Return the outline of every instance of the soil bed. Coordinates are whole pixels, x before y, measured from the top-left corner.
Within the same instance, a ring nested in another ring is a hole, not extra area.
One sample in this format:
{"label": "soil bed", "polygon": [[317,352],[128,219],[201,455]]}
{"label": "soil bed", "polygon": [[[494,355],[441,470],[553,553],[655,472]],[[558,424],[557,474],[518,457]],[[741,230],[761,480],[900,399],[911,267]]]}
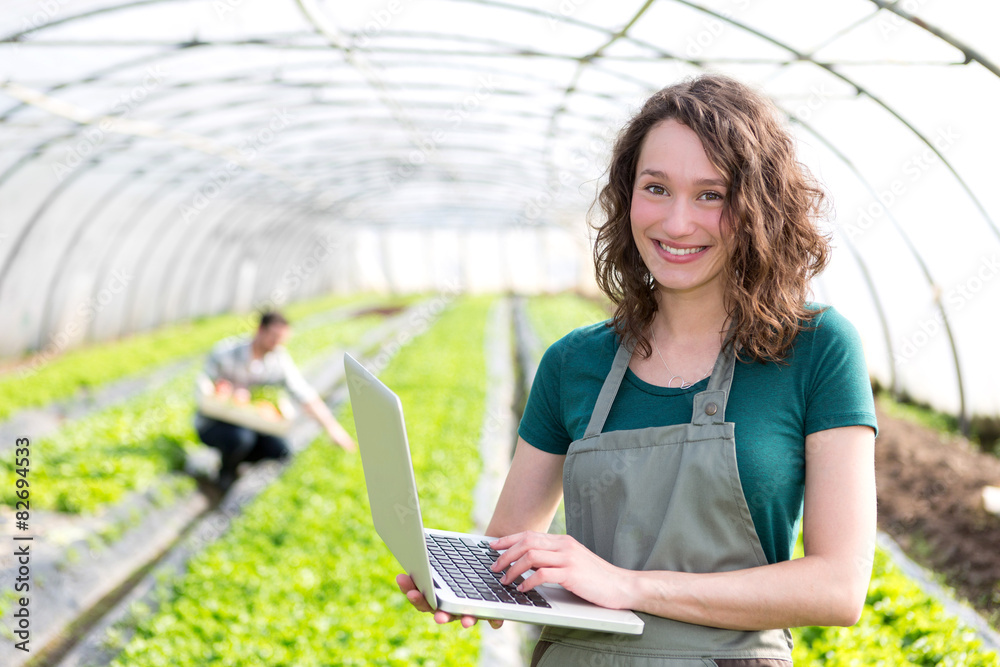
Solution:
{"label": "soil bed", "polygon": [[908,421],[890,416],[880,409],[878,416],[880,431],[876,447],[876,470],[878,489],[878,522],[881,529],[891,535],[910,557],[943,577],[943,581],[984,615],[995,629],[1000,625],[1000,518],[984,511],[982,501],[982,488],[987,485],[1000,486],[1000,458],[980,451],[963,438],[945,435]]}

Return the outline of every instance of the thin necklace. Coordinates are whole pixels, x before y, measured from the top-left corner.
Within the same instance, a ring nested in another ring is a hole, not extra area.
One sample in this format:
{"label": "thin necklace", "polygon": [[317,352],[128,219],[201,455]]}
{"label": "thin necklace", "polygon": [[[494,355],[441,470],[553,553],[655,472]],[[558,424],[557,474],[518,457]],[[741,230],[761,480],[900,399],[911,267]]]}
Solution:
{"label": "thin necklace", "polygon": [[686,389],[691,387],[695,384],[711,374],[711,369],[696,380],[695,381],[686,383],[682,377],[674,374],[669,368],[664,359],[657,343],[653,327],[649,327],[653,338],[654,346],[658,355],[667,371],[670,376],[667,385],[669,388],[674,378],[675,379],[680,379],[679,389]]}

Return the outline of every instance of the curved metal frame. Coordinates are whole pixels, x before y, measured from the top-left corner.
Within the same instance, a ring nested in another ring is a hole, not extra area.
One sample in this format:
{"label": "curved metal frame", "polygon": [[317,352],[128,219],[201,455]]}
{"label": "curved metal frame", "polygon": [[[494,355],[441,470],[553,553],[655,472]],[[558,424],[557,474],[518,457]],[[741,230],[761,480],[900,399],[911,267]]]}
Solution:
{"label": "curved metal frame", "polygon": [[[709,60],[682,58],[657,46],[628,36],[629,30],[651,6],[653,0],[647,0],[621,29],[611,30],[569,17],[556,15],[537,9],[495,0],[467,0],[472,3],[504,10],[546,17],[592,31],[604,37],[604,41],[590,53],[579,56],[524,49],[515,44],[506,44],[500,40],[490,40],[493,52],[476,52],[477,56],[497,55],[507,57],[515,54],[529,57],[558,58],[576,61],[576,68],[567,85],[562,89],[561,101],[547,114],[538,114],[549,119],[541,151],[545,159],[535,161],[548,169],[550,183],[555,176],[557,167],[549,157],[556,141],[580,133],[563,127],[559,118],[568,114],[587,119],[591,123],[599,123],[600,119],[573,113],[568,102],[573,95],[601,95],[576,87],[588,66],[645,88],[655,87],[639,78],[603,68],[600,64],[607,50],[618,41],[628,42],[649,52],[651,58],[635,57],[637,61],[652,62],[659,59],[671,59],[696,68],[703,68]],[[671,0],[675,3],[730,25],[749,35],[780,48],[789,54],[787,61],[760,60],[780,67],[802,62],[814,65],[874,102],[929,149],[947,169],[976,208],[996,238],[1000,239],[1000,230],[981,201],[956,168],[927,137],[897,109],[866,87],[838,70],[835,63],[823,62],[770,35],[691,0]],[[312,0],[298,0],[299,8],[306,19],[342,59],[344,65],[360,72],[369,89],[375,91],[379,101],[411,147],[419,145],[419,126],[409,112],[421,105],[404,108],[394,91],[389,89],[366,60],[369,53],[385,56],[413,54],[417,50],[404,48],[358,49],[317,10]],[[293,41],[280,43],[263,39],[254,39],[206,42],[198,40],[165,43],[162,50],[101,69],[81,81],[64,83],[50,88],[49,92],[98,81],[116,72],[160,61],[193,48],[233,46],[239,44],[261,46],[267,48],[317,49],[317,45],[294,43],[300,35],[312,36],[307,32],[289,35]],[[50,190],[19,230],[0,268],[0,290],[4,288],[6,278],[26,242],[52,205],[86,173],[111,160],[111,155],[96,155]],[[876,11],[840,32],[845,32],[870,19],[881,11],[891,12],[961,51],[965,58],[964,64],[976,62],[995,75],[1000,76],[1000,69],[979,52],[942,30],[905,11],[895,3],[884,0],[872,0]],[[935,283],[929,267],[912,243],[905,231],[890,214],[890,220],[900,234],[931,288],[948,336],[959,381],[963,421],[965,417],[964,389],[957,348],[943,305],[935,291]],[[168,3],[173,0],[133,0],[120,4],[86,11],[54,20],[36,29],[18,31],[1,41],[22,42],[28,34],[102,14],[126,11],[147,5]],[[436,168],[415,173],[419,183],[431,180],[472,183],[479,178],[486,180],[488,174],[471,178],[468,172],[457,178],[453,166],[461,154],[461,149],[450,144],[448,152],[434,152],[434,162],[440,161]],[[68,258],[75,241],[84,238],[93,221],[122,194],[112,189],[82,211],[80,218],[72,228],[67,245],[57,253],[60,263]],[[317,208],[315,200],[307,194],[298,193],[283,204],[295,211],[296,220],[308,220],[330,205]],[[0,174],[0,187],[15,173],[52,146],[58,145],[61,137],[50,137]],[[321,82],[284,81],[276,77],[271,81],[252,81],[250,77],[230,76],[216,78],[240,84],[293,87],[303,89],[320,86]],[[888,325],[874,284],[863,260],[851,246],[854,255],[875,303],[892,358]],[[332,182],[346,166],[346,162],[307,163],[300,159],[295,164],[300,168],[306,163],[312,171],[322,166],[316,182]],[[53,277],[44,291],[48,297],[39,331],[42,340],[51,324],[54,296],[61,278]],[[813,129],[800,121],[801,125],[817,137],[858,177],[869,192],[874,191],[848,157]],[[190,288],[204,284],[209,272],[193,270],[188,261],[179,271],[185,276],[172,285],[183,284]],[[316,138],[337,141],[317,122],[291,135],[316,144]],[[283,256],[294,253],[308,235],[304,228],[282,239],[278,253]],[[282,218],[244,215],[261,234],[277,227]],[[503,176],[510,179],[513,187],[528,187],[527,178],[515,168],[507,170],[496,161]],[[207,225],[203,236],[207,239],[217,230],[237,224],[220,212],[212,225]],[[392,168],[391,154],[407,144],[406,140],[386,145],[385,157],[369,161]],[[129,241],[127,232],[106,254],[100,270],[105,271],[108,263]],[[220,241],[202,249],[213,258],[227,256],[225,243]],[[150,192],[134,211],[152,211],[157,197]],[[176,154],[168,150],[146,162],[160,169],[160,159],[175,160]],[[174,249],[173,260],[186,259],[191,247],[180,243]],[[216,113],[239,106],[231,100],[209,107]],[[340,203],[353,199],[363,202],[367,195],[347,192],[340,197]],[[24,104],[5,110],[0,117],[0,122],[23,108]],[[162,92],[191,87],[192,81],[165,87]],[[151,235],[155,238],[169,221],[165,217]],[[178,118],[204,111],[187,109],[173,117]],[[467,127],[472,132],[483,130],[483,126],[472,122]],[[132,170],[131,174],[150,173],[144,165]],[[440,50],[437,55],[453,57],[456,51]],[[508,120],[515,115],[506,110],[501,113],[501,119]],[[440,66],[460,70],[461,65],[451,62]],[[162,199],[168,198],[168,188],[161,185]],[[422,55],[433,56],[435,50],[421,50]],[[159,286],[165,288],[166,275],[165,271]],[[189,310],[197,311],[198,307],[192,300]],[[275,264],[271,271],[279,271],[283,268]],[[75,138],[80,133],[69,133],[66,137]],[[461,36],[452,36],[457,43],[463,40]],[[897,382],[893,365],[893,386]],[[125,140],[124,147],[131,145],[132,140]],[[470,145],[471,150],[484,150]]]}

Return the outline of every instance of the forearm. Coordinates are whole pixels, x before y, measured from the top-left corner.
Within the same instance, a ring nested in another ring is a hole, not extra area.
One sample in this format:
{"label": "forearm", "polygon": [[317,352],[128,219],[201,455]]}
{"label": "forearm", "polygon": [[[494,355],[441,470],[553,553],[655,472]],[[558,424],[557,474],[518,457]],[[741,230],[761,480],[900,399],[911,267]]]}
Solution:
{"label": "forearm", "polygon": [[319,423],[335,442],[342,445],[353,445],[353,441],[350,435],[333,416],[326,404],[319,398],[317,398],[303,405],[305,411]]}
{"label": "forearm", "polygon": [[527,530],[543,532],[547,530],[558,507],[562,495],[561,480],[564,457],[547,453],[536,449],[519,437],[511,465],[486,534],[492,536],[500,537]]}
{"label": "forearm", "polygon": [[624,578],[625,607],[689,623],[738,630],[757,630],[815,625],[853,625],[860,615],[870,575],[870,560],[867,566],[830,561],[820,556],[812,556],[748,569],[717,573],[646,572],[628,571]]}
{"label": "forearm", "polygon": [[304,410],[323,427],[326,428],[332,423],[336,422],[325,403],[318,397],[308,402],[303,404]]}
{"label": "forearm", "polygon": [[[529,506],[518,493],[516,484],[512,484],[509,477],[503,493],[498,502],[486,531],[486,535],[499,537],[529,530],[544,532],[548,530],[558,506],[558,498],[555,502],[555,507],[550,508],[542,504]],[[515,487],[508,490],[508,486]]]}

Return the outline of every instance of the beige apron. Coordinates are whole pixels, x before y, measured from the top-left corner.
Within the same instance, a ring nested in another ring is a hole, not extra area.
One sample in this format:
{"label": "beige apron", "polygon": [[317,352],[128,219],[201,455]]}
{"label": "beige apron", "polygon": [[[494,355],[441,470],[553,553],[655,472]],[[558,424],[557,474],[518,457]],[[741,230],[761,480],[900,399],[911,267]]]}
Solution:
{"label": "beige apron", "polygon": [[[631,358],[631,348],[621,345],[600,393],[584,437],[570,444],[563,472],[567,532],[595,553],[615,565],[632,570],[665,570],[697,573],[729,571],[767,564],[742,489],[737,468],[733,423],[725,423],[725,411],[736,360],[732,345],[726,345],[717,359],[706,390],[695,395],[691,424],[601,433]],[[636,636],[545,627],[532,663],[538,667],[581,666],[661,667],[791,665],[791,639],[788,630],[740,631],[707,627],[640,613],[646,625],[642,635]]]}

